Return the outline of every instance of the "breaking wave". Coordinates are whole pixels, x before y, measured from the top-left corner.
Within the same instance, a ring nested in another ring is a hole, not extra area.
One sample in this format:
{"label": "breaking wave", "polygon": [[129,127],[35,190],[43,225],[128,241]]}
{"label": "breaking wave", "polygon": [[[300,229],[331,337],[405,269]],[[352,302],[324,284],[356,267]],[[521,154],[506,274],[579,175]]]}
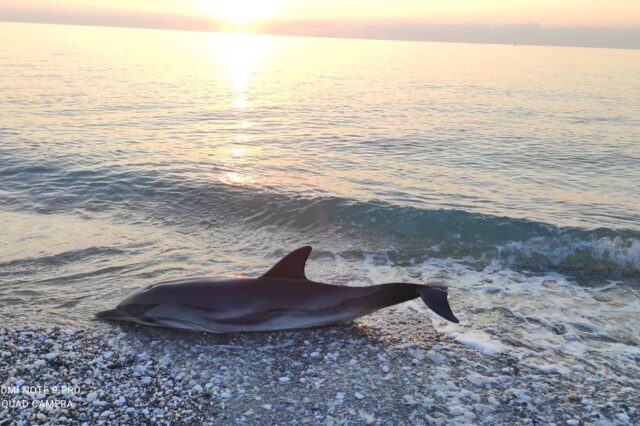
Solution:
{"label": "breaking wave", "polygon": [[394,246],[398,261],[419,260],[427,257],[452,258],[483,264],[499,261],[513,267],[528,270],[556,270],[607,274],[613,276],[636,275],[640,270],[640,232],[635,230],[602,228],[590,229],[560,226],[518,218],[498,217],[467,211],[438,209],[428,206],[402,205],[376,200],[362,200],[297,192],[276,188],[230,185],[217,179],[185,178],[185,174],[154,170],[101,169],[83,170],[65,170],[52,165],[7,166],[0,170],[0,204],[11,209],[47,214],[71,211],[89,216],[98,212],[113,212],[122,217],[133,215],[171,226],[210,227],[236,225],[248,229],[277,227],[280,232],[289,231],[304,235],[329,235],[368,241],[373,245]]}

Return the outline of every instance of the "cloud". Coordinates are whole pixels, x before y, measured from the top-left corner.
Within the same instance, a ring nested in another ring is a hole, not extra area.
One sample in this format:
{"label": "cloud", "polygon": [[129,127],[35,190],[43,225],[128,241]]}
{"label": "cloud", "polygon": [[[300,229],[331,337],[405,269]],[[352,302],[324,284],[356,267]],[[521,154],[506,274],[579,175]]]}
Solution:
{"label": "cloud", "polygon": [[191,16],[141,12],[137,13],[120,12],[96,8],[70,9],[54,8],[33,10],[16,8],[0,10],[0,20],[18,22],[48,23],[74,25],[107,26],[169,29],[195,31],[216,31],[222,28],[220,23],[212,19]]}
{"label": "cloud", "polygon": [[635,49],[640,48],[640,26],[622,27],[545,27],[535,23],[504,25],[472,24],[455,24],[447,25],[411,22],[363,22],[359,23],[318,21],[297,21],[295,22],[278,22],[266,23],[260,28],[264,32],[273,34],[344,37],[374,39],[456,42],[542,45],[563,46],[600,47],[628,48]]}
{"label": "cloud", "polygon": [[[423,22],[385,21],[368,21],[362,22],[315,20],[299,21],[264,21],[256,24],[257,31],[268,34],[398,40],[485,43],[547,45],[562,46],[604,47],[640,49],[640,26],[616,27],[547,27],[532,23],[508,25],[470,24],[435,24]],[[71,10],[61,9],[42,10],[38,11],[17,8],[0,10],[0,20],[26,22],[33,22],[172,29],[204,31],[220,31],[225,28],[225,24],[208,17],[183,16],[152,13],[127,13],[88,8]]]}

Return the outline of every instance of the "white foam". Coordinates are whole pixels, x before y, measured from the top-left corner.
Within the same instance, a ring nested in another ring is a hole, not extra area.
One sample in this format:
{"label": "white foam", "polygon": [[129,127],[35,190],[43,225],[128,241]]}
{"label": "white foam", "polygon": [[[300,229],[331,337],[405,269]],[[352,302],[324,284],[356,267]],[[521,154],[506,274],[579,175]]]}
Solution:
{"label": "white foam", "polygon": [[445,336],[452,338],[460,343],[478,350],[487,355],[494,355],[506,351],[507,347],[497,340],[494,339],[483,331],[479,330],[462,331],[454,330],[445,331]]}
{"label": "white foam", "polygon": [[467,376],[467,380],[477,386],[486,387],[488,387],[497,381],[498,380],[494,377],[485,376],[478,373],[472,373]]}
{"label": "white foam", "polygon": [[534,369],[547,372],[552,372],[564,375],[571,373],[571,369],[562,365],[558,364],[541,364],[527,363],[526,365],[531,368]]}
{"label": "white foam", "polygon": [[566,261],[571,257],[581,253],[589,253],[593,261],[600,261],[611,262],[623,268],[640,271],[640,240],[632,238],[608,238],[604,237],[592,240],[577,240],[568,235],[554,238],[533,238],[527,241],[514,241],[496,247],[501,257],[510,263],[513,261],[512,256],[522,256],[529,258],[540,256],[545,258],[553,264],[558,265]]}
{"label": "white foam", "polygon": [[525,366],[550,373],[567,374],[571,371],[586,368],[623,369],[628,377],[640,377],[640,336],[636,333],[640,326],[640,296],[633,290],[618,283],[604,280],[600,285],[587,287],[579,284],[558,273],[535,275],[520,273],[494,262],[480,271],[454,259],[433,259],[405,267],[391,267],[382,256],[370,255],[361,274],[367,276],[373,283],[390,282],[442,282],[450,288],[449,301],[461,324],[452,324],[436,316],[419,299],[403,305],[430,318],[438,331],[460,343],[490,356],[505,352],[519,359]]}

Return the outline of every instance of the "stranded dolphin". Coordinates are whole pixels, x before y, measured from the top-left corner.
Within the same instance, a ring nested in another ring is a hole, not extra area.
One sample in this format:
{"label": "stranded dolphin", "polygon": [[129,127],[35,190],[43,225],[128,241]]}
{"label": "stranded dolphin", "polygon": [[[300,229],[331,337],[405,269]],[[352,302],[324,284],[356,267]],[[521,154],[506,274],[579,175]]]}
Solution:
{"label": "stranded dolphin", "polygon": [[257,278],[238,278],[219,280],[204,278],[193,278],[163,282],[143,289],[127,297],[114,309],[98,313],[97,317],[103,319],[129,321],[145,325],[211,332],[240,332],[306,328],[348,321],[366,315],[382,308],[420,297],[431,310],[449,321],[458,322],[447,301],[447,291],[444,287],[403,283],[392,283],[363,287],[351,287],[326,284],[306,279],[304,268],[312,247],[300,247],[283,258],[265,274]]}

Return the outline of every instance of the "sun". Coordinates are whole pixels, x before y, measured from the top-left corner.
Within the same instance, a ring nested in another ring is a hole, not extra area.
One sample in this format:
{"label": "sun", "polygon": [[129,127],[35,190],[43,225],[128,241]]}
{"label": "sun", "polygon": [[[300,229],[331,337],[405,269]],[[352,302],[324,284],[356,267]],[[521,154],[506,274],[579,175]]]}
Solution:
{"label": "sun", "polygon": [[206,13],[216,18],[222,19],[226,23],[234,29],[239,30],[247,29],[253,22],[272,17],[276,12],[278,5],[276,0],[204,0],[202,3]]}

